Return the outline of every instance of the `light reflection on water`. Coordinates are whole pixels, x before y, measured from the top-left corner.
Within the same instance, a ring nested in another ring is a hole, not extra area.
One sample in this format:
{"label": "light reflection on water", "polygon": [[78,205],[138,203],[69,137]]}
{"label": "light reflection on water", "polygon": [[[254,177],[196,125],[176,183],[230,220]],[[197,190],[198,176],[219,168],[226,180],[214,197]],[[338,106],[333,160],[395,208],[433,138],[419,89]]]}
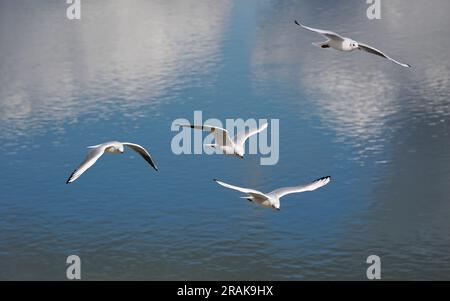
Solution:
{"label": "light reflection on water", "polygon": [[[62,127],[68,123],[76,123],[79,116],[90,115],[95,110],[95,119],[109,119],[114,112],[122,112],[130,118],[143,117],[140,107],[158,107],[167,88],[201,84],[192,81],[189,75],[206,74],[220,61],[218,51],[222,37],[223,25],[230,9],[230,3],[224,2],[213,5],[205,2],[191,3],[176,2],[169,4],[162,1],[150,2],[142,1],[120,2],[99,1],[83,4],[83,19],[79,22],[69,22],[65,19],[64,6],[26,1],[18,2],[9,1],[2,3],[2,21],[10,26],[14,23],[14,31],[2,26],[2,87],[1,91],[2,107],[0,113],[4,135],[21,135],[50,123],[57,123]],[[211,83],[212,79],[200,83],[206,86]],[[165,104],[171,98],[166,97]]]}
{"label": "light reflection on water", "polygon": [[[383,21],[366,21],[364,1],[349,1],[329,8],[329,1],[214,1],[100,1],[83,3],[83,21],[74,23],[65,20],[64,6],[58,2],[4,1],[0,4],[0,144],[2,169],[0,207],[0,279],[65,279],[64,264],[67,254],[80,254],[86,279],[365,279],[366,256],[377,253],[383,259],[383,279],[448,279],[450,269],[449,246],[450,114],[449,87],[450,75],[447,2],[396,1],[383,4]],[[170,150],[170,123],[178,117],[192,119],[194,110],[203,110],[203,118],[280,118],[280,162],[275,166],[259,166],[259,156],[248,156],[244,161],[216,156],[174,156]],[[304,182],[329,174],[334,182],[318,192],[286,197],[279,213],[254,207],[211,181],[215,177],[240,185],[268,191],[276,187]],[[151,173],[138,156],[127,152],[123,157],[105,156],[73,185],[63,184],[69,173],[84,155],[85,146],[113,139],[132,140],[149,148],[161,171]],[[292,22],[298,18],[311,26],[327,28],[374,45],[400,60],[415,66],[409,70],[365,53],[345,54],[322,50],[310,45],[322,37],[299,29]]]}

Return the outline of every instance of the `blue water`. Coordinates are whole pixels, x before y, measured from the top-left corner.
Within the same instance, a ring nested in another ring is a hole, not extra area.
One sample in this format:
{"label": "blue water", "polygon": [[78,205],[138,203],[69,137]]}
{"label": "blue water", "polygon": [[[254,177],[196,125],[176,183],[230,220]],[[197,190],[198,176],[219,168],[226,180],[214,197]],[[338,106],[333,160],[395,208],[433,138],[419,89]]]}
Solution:
{"label": "blue water", "polygon": [[[0,279],[35,280],[66,279],[66,257],[74,253],[82,259],[82,279],[89,280],[241,280],[366,279],[366,257],[376,253],[382,260],[382,279],[450,279],[450,51],[449,1],[382,1],[382,20],[368,21],[365,1],[227,1],[82,1],[82,20],[68,21],[65,1],[5,1],[0,2],[0,167]],[[217,155],[174,155],[169,144],[176,133],[170,130],[173,119],[193,119],[195,110],[201,110],[204,118],[280,119],[280,160],[275,166],[260,166],[260,155],[249,155],[243,160]],[[307,182],[325,175],[332,176],[332,183],[317,191],[283,197],[279,212],[255,206],[213,182],[213,178],[263,191]],[[293,20],[299,18],[307,25],[332,30],[382,49],[395,58],[414,65],[410,70],[366,53],[340,53],[311,46],[323,38],[293,25]],[[73,184],[65,185],[66,178],[85,156],[86,146],[112,140],[139,142],[149,150],[161,170],[154,172],[138,155],[128,150],[123,156],[106,155]]]}

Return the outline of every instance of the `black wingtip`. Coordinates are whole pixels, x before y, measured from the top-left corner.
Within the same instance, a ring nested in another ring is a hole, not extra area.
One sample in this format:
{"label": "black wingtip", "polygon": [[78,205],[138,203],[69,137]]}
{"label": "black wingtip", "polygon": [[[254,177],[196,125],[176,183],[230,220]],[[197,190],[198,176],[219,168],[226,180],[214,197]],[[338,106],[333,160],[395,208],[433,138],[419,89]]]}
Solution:
{"label": "black wingtip", "polygon": [[316,180],[317,181],[326,180],[327,179],[331,180],[331,176],[324,176],[326,177],[322,177]]}
{"label": "black wingtip", "polygon": [[294,23],[299,26],[301,26],[299,22],[296,20],[295,19]]}
{"label": "black wingtip", "polygon": [[66,184],[70,184],[71,183],[70,179],[71,180],[73,176],[76,171],[77,170],[74,170],[69,177],[66,182]]}
{"label": "black wingtip", "polygon": [[213,179],[214,182],[217,182],[219,180],[217,179]]}

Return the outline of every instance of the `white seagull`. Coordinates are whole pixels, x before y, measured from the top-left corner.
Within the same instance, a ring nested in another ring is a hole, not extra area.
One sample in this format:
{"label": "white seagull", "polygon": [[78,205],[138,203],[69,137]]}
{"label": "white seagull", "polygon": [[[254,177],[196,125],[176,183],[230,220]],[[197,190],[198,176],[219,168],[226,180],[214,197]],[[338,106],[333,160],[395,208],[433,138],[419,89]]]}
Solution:
{"label": "white seagull", "polygon": [[387,59],[401,66],[406,67],[411,67],[411,65],[402,63],[395,60],[376,48],[370,46],[353,40],[342,36],[338,34],[331,31],[324,30],[308,27],[302,24],[295,20],[295,24],[305,29],[321,34],[329,40],[319,43],[312,43],[315,45],[322,48],[333,48],[337,50],[349,52],[357,49],[365,51],[369,53],[374,54]]}
{"label": "white seagull", "polygon": [[122,154],[124,151],[124,146],[128,147],[140,154],[155,170],[159,170],[158,169],[150,155],[145,148],[137,144],[125,142],[112,141],[93,146],[87,147],[91,149],[85,159],[80,165],[70,176],[66,182],[66,184],[71,183],[79,177],[99,159],[105,152],[117,154]]}
{"label": "white seagull", "polygon": [[288,194],[297,193],[315,190],[329,183],[332,177],[327,176],[318,179],[309,184],[292,187],[286,187],[277,189],[268,193],[263,193],[259,191],[255,190],[231,185],[220,181],[214,178],[214,181],[223,186],[227,188],[241,192],[248,195],[240,198],[244,198],[252,202],[255,202],[259,205],[266,208],[272,208],[280,211],[280,198]]}
{"label": "white seagull", "polygon": [[207,146],[218,148],[223,151],[224,154],[229,155],[237,156],[243,159],[244,155],[245,148],[244,146],[247,139],[252,136],[262,131],[267,128],[268,124],[266,123],[259,128],[251,130],[246,130],[245,132],[239,133],[232,139],[229,134],[227,130],[222,128],[213,126],[205,125],[178,125],[184,127],[189,127],[195,129],[199,129],[213,133],[215,140],[216,144],[207,144]]}

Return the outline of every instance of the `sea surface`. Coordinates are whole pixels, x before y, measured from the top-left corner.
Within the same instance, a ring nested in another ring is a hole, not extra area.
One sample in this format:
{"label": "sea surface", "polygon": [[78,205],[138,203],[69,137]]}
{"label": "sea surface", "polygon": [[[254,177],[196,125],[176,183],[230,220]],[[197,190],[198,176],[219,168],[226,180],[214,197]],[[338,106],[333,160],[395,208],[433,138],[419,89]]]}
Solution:
{"label": "sea surface", "polygon": [[[183,1],[81,1],[81,20],[67,20],[65,1],[1,0],[0,13],[0,280],[65,280],[68,255],[80,256],[83,280],[365,280],[368,255],[381,257],[381,278],[387,280],[450,280],[450,17],[450,1],[382,0],[380,20],[368,20],[366,1],[268,1]],[[279,162],[275,165],[260,165],[261,154],[248,155],[243,159],[207,154],[175,155],[170,144],[177,131],[171,131],[172,122],[179,118],[194,120],[194,111],[202,111],[203,119],[279,119]],[[213,178],[267,192],[280,187],[306,183],[329,174],[332,183],[313,192],[284,196],[280,211],[261,208],[238,197],[242,195],[215,184]],[[160,170],[156,172],[134,152],[127,149],[123,155],[105,155],[73,184],[65,185],[66,179],[84,157],[88,146],[112,140],[140,143],[150,151]],[[332,30],[380,49],[396,59],[414,66],[409,69],[364,52],[343,53],[311,45],[324,39],[293,24],[295,18],[312,27]]]}

